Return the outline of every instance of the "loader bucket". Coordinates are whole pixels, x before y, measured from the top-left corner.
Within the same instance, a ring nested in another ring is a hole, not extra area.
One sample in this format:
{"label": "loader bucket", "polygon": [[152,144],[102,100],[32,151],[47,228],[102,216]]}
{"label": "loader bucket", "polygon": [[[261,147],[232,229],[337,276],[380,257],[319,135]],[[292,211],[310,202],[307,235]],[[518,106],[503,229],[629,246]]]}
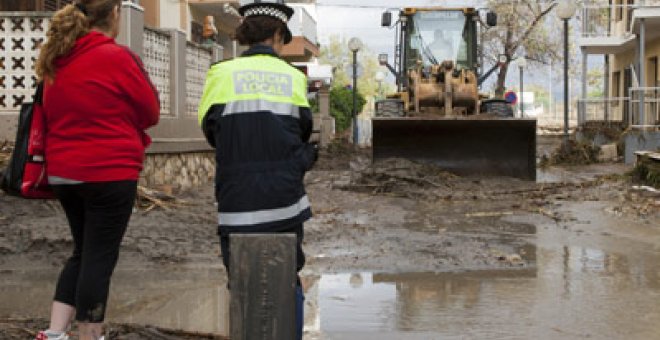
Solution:
{"label": "loader bucket", "polygon": [[514,177],[529,180],[536,180],[536,120],[508,118],[487,119],[469,118],[409,117],[389,118],[373,118],[372,124],[373,134],[372,146],[374,163],[387,158],[402,158],[433,163],[451,172],[461,175],[500,176]]}

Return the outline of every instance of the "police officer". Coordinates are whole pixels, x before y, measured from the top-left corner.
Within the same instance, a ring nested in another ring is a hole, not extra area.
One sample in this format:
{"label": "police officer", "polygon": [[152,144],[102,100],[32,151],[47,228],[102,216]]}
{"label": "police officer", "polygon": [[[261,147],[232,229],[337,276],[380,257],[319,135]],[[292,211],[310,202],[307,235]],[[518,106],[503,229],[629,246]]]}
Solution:
{"label": "police officer", "polygon": [[[284,45],[292,41],[292,35],[286,24],[293,14],[293,9],[280,2],[257,1],[240,7],[239,13],[244,17],[234,36],[241,45],[248,45],[249,49],[238,58],[213,65],[208,73],[199,109],[199,122],[208,141],[216,150],[216,197],[218,204],[218,229],[224,266],[228,269],[230,253],[229,238],[230,233],[273,232],[295,233],[297,237],[297,271],[302,269],[305,259],[301,246],[303,235],[303,224],[312,214],[303,183],[304,174],[311,168],[317,157],[316,147],[309,143],[312,127],[312,117],[306,97],[307,83],[306,76],[278,56]],[[298,338],[302,338],[303,308],[302,289],[298,278],[296,297],[296,314]]]}

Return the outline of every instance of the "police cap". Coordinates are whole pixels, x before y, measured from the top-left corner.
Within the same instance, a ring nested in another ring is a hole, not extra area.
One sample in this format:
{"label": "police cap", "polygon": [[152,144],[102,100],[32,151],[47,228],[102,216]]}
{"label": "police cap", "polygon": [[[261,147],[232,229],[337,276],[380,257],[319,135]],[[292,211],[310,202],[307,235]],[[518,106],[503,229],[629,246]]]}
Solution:
{"label": "police cap", "polygon": [[284,43],[287,44],[292,41],[292,34],[288,26],[288,22],[294,14],[294,10],[285,4],[283,0],[254,0],[248,1],[242,0],[240,2],[241,6],[239,9],[239,14],[244,17],[257,16],[270,16],[281,20],[285,25],[287,31],[283,32],[284,36]]}

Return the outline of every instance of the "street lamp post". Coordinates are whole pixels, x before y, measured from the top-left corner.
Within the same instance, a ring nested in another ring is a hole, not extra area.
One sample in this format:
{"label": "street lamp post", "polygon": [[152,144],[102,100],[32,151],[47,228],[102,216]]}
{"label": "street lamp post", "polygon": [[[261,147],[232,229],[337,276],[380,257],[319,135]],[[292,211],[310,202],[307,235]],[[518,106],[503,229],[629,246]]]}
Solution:
{"label": "street lamp post", "polygon": [[357,114],[357,55],[358,51],[362,48],[362,43],[360,39],[354,37],[349,40],[348,45],[349,49],[352,51],[353,57],[353,84],[352,88],[353,92],[352,118],[353,124],[353,141],[354,145],[358,145],[358,137]]}
{"label": "street lamp post", "polygon": [[524,81],[523,77],[524,75],[523,71],[526,66],[526,61],[525,57],[521,57],[518,61],[518,65],[520,73],[520,105],[519,103],[520,111],[520,118],[524,118]]}
{"label": "street lamp post", "polygon": [[568,139],[569,135],[568,131],[569,119],[569,84],[568,73],[569,53],[568,49],[569,29],[569,21],[573,16],[577,10],[577,6],[574,0],[561,0],[556,8],[558,17],[564,21],[564,144],[568,146]]}
{"label": "street lamp post", "polygon": [[385,78],[385,74],[381,71],[378,71],[375,76],[375,79],[378,83],[378,99],[382,99],[383,95],[382,94],[382,82],[383,82]]}

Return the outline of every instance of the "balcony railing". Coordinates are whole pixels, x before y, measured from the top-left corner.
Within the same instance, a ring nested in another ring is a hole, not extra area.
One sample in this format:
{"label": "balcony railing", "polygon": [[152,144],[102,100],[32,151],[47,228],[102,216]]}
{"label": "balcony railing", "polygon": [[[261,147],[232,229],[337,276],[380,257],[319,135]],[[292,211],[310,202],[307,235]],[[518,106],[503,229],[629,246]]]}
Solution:
{"label": "balcony railing", "polygon": [[629,29],[629,24],[633,8],[627,5],[612,5],[593,3],[595,4],[586,4],[583,8],[582,22],[583,26],[582,33],[582,37],[588,38],[601,37],[623,37],[630,34]]}
{"label": "balcony railing", "polygon": [[306,38],[314,44],[317,44],[317,23],[305,9],[301,7],[296,7],[295,12],[293,16],[289,22],[289,27],[291,31],[293,36],[301,36]]}
{"label": "balcony railing", "polygon": [[582,9],[582,37],[586,38],[603,37],[627,37],[632,35],[631,30],[631,24],[635,10],[653,8],[660,8],[660,0],[638,0],[635,4],[615,5],[610,5],[599,2],[593,2],[585,4]]}
{"label": "balcony railing", "polygon": [[629,97],[619,97],[597,98],[582,99],[578,101],[579,119],[579,125],[592,121],[621,122],[627,125],[636,126],[660,126],[660,87],[632,87],[628,89]]}
{"label": "balcony railing", "polygon": [[578,100],[579,120],[579,124],[581,125],[587,122],[594,121],[617,122],[624,122],[625,118],[627,115],[626,108],[628,108],[629,98],[627,97],[610,97],[606,98],[591,98]]}
{"label": "balcony railing", "polygon": [[631,125],[640,126],[655,126],[660,124],[660,87],[634,87],[629,89],[629,94],[630,98],[629,105],[629,110],[630,114],[628,123]]}

